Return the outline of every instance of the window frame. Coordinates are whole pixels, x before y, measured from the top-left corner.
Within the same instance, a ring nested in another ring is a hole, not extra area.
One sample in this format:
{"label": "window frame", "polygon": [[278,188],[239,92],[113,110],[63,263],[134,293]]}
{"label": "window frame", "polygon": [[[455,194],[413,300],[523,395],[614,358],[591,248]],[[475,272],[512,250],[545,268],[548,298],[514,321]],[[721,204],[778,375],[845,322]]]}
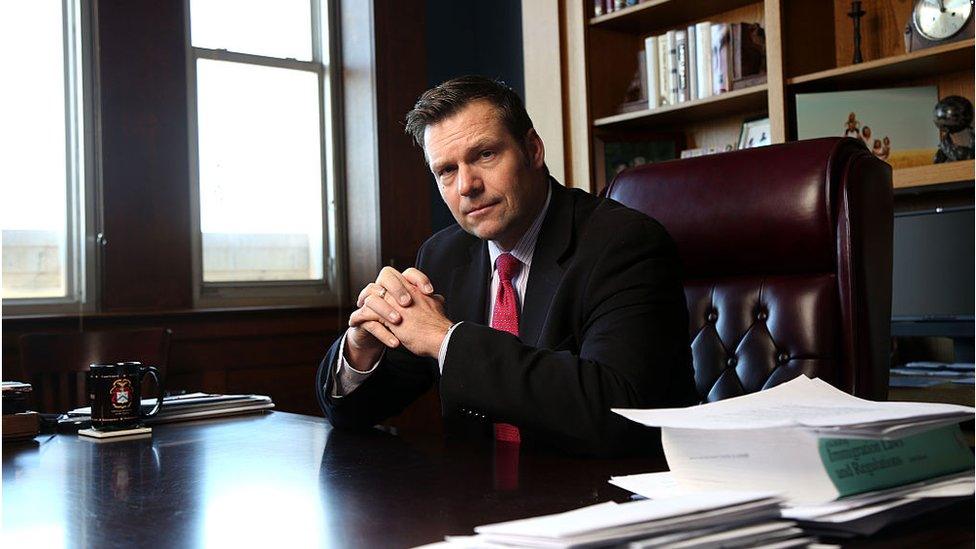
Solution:
{"label": "window frame", "polygon": [[[192,45],[190,0],[184,0],[187,90],[188,146],[193,293],[194,308],[305,305],[338,306],[341,302],[345,279],[340,260],[342,238],[339,155],[340,135],[339,71],[334,62],[339,58],[337,48],[338,38],[336,14],[332,0],[309,0],[311,10],[312,58],[308,61],[197,47]],[[322,256],[323,278],[313,280],[204,282],[203,277],[203,253],[200,202],[197,84],[197,59],[204,59],[311,72],[318,77],[322,219]]]}
{"label": "window frame", "polygon": [[85,314],[96,310],[98,293],[97,274],[98,254],[97,246],[103,240],[99,231],[101,215],[98,198],[100,187],[100,167],[97,161],[98,156],[97,125],[98,118],[97,71],[93,62],[93,51],[97,51],[97,35],[92,24],[96,14],[94,4],[80,0],[61,0],[62,17],[65,123],[65,188],[66,192],[65,247],[62,257],[65,273],[65,296],[55,297],[3,298],[2,303],[2,316],[27,316],[72,313]]}

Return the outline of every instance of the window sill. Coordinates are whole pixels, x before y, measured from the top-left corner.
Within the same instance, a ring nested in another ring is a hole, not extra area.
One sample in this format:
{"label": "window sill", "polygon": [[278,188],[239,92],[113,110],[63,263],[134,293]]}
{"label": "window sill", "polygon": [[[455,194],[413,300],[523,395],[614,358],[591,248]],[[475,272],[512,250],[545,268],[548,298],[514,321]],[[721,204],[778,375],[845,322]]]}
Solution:
{"label": "window sill", "polygon": [[158,318],[162,319],[173,318],[191,318],[214,317],[244,314],[248,316],[274,315],[278,313],[319,313],[325,315],[344,314],[347,309],[342,307],[327,306],[289,305],[269,306],[209,307],[190,309],[160,310],[127,310],[104,312],[82,312],[78,311],[55,313],[9,314],[3,310],[2,319],[4,323],[22,321],[67,321],[80,319],[93,320],[103,319],[108,320],[141,319]]}

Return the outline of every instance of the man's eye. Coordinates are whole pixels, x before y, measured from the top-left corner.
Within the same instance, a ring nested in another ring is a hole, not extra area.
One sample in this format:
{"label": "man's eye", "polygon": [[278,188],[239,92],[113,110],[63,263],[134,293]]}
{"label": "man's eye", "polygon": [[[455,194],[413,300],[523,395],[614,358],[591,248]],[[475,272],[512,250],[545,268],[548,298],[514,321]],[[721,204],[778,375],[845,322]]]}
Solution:
{"label": "man's eye", "polygon": [[481,157],[484,158],[490,158],[494,156],[495,152],[490,150],[486,150],[481,152]]}
{"label": "man's eye", "polygon": [[442,176],[448,175],[454,171],[454,167],[445,167],[447,168],[443,168],[436,174],[440,177],[444,177]]}

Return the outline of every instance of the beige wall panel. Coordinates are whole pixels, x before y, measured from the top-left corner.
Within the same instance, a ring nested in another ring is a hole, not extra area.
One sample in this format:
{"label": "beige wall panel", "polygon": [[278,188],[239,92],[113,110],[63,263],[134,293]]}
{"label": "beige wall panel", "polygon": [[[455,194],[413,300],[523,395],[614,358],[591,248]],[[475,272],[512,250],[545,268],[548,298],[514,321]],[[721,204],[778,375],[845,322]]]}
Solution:
{"label": "beige wall panel", "polygon": [[544,141],[546,152],[546,162],[552,176],[562,183],[566,181],[562,100],[562,82],[560,52],[559,0],[530,0],[522,3],[522,20],[523,54],[526,107],[537,131]]}

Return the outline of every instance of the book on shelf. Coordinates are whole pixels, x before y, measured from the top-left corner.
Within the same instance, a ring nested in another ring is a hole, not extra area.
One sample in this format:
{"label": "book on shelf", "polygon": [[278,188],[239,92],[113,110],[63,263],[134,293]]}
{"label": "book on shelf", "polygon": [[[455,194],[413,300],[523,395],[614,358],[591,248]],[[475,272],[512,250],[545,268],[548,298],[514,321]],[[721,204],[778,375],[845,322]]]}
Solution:
{"label": "book on shelf", "polygon": [[670,30],[665,33],[667,48],[667,55],[666,66],[668,77],[668,105],[676,105],[678,102],[678,69],[676,59],[677,52],[676,31]]}
{"label": "book on shelf", "polygon": [[684,102],[689,100],[689,89],[688,38],[686,30],[682,29],[675,30],[675,57],[676,77],[677,81],[676,88],[676,99],[678,103]]}
{"label": "book on shelf", "polygon": [[667,38],[665,34],[657,36],[658,47],[657,45],[658,59],[657,67],[658,79],[659,106],[671,105],[669,81],[668,49]]}
{"label": "book on shelf", "polygon": [[696,46],[696,51],[697,83],[698,99],[709,97],[712,93],[711,62],[711,23],[706,21],[695,24]]}
{"label": "book on shelf", "polygon": [[595,18],[606,14],[605,1],[603,0],[593,0],[593,11]]}
{"label": "book on shelf", "polygon": [[645,39],[644,60],[646,84],[648,103],[648,108],[653,109],[661,105],[659,86],[658,65],[658,40],[656,36],[650,36]]}
{"label": "book on shelf", "polygon": [[698,93],[697,46],[696,27],[693,25],[687,27],[686,31],[687,39],[687,62],[688,100],[693,100],[698,98]]}
{"label": "book on shelf", "polygon": [[712,94],[716,95],[730,91],[729,80],[729,25],[725,23],[717,23],[711,25],[711,29],[712,83]]}

